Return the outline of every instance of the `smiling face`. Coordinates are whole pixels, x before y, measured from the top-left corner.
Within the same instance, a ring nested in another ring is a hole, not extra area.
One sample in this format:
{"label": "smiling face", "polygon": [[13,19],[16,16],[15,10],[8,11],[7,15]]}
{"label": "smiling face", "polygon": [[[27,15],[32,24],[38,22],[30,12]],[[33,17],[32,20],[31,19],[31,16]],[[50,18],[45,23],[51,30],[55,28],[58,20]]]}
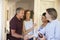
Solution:
{"label": "smiling face", "polygon": [[45,16],[41,16],[43,17],[41,18],[42,22],[45,22],[47,20]]}
{"label": "smiling face", "polygon": [[31,11],[27,11],[26,14],[26,19],[30,19],[30,15],[31,17],[30,12]]}
{"label": "smiling face", "polygon": [[24,15],[24,10],[20,10],[20,12],[16,14],[22,19]]}

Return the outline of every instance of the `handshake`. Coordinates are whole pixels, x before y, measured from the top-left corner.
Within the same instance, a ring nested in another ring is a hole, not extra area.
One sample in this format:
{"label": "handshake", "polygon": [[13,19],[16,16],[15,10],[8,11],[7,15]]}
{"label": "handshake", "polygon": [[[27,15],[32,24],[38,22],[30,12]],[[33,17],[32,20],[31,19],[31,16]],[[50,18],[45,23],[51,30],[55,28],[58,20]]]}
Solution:
{"label": "handshake", "polygon": [[28,40],[29,38],[28,34],[27,36],[26,34],[24,37],[24,40]]}

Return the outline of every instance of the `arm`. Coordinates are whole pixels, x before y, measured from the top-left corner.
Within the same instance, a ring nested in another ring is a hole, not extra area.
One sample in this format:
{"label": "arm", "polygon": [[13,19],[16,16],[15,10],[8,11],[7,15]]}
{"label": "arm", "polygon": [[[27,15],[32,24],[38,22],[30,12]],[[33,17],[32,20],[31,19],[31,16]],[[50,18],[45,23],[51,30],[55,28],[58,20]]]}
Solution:
{"label": "arm", "polygon": [[23,36],[16,33],[15,30],[11,29],[11,35],[14,37],[19,38],[23,38]]}
{"label": "arm", "polygon": [[28,37],[29,39],[34,37],[34,35],[28,35]]}
{"label": "arm", "polygon": [[33,27],[27,30],[26,31],[25,33],[27,34],[27,33],[31,32],[34,28]]}
{"label": "arm", "polygon": [[15,22],[14,21],[16,20],[12,20],[10,21],[10,25],[11,35],[14,37],[19,38],[23,38],[23,36],[17,33],[16,34],[16,30],[17,26]]}
{"label": "arm", "polygon": [[31,29],[26,30],[23,22],[23,30],[24,34],[28,34],[30,31],[34,30],[34,27],[29,28]]}
{"label": "arm", "polygon": [[23,35],[26,35],[26,30],[24,24],[23,27]]}

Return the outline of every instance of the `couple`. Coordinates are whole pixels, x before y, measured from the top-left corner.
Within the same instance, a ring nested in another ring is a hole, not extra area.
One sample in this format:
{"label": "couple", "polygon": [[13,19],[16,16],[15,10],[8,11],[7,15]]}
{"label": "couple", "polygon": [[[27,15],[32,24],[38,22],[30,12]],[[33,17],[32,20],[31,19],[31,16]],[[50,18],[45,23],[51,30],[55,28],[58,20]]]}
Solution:
{"label": "couple", "polygon": [[[34,27],[33,22],[34,21],[30,18],[31,14],[30,15],[31,11],[29,10],[24,11],[24,9],[22,8],[17,8],[16,11],[16,15],[11,19],[10,24],[10,36],[11,34],[10,40],[28,40],[26,39],[31,40],[33,40],[33,34],[34,32],[33,33],[34,28],[33,25]],[[23,21],[23,19],[24,19],[24,20]]]}
{"label": "couple", "polygon": [[41,29],[41,26],[38,31],[38,34],[36,34],[38,38],[37,40],[60,40],[60,23],[57,19],[57,11],[53,8],[50,8],[46,9],[46,14],[45,12],[46,16],[45,14],[45,19],[48,18],[46,19],[50,21],[48,22],[47,20],[47,25],[45,20],[45,25],[46,23],[45,28],[43,24]]}

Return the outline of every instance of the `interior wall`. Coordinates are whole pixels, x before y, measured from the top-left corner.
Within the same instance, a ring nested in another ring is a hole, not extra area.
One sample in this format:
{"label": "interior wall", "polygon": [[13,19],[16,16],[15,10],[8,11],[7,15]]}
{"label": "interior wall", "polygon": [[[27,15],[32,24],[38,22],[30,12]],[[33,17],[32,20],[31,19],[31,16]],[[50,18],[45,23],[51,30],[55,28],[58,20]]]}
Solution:
{"label": "interior wall", "polygon": [[[27,2],[27,0],[24,2],[17,2],[16,4],[16,8],[19,7],[21,7],[27,10],[27,9],[32,10],[34,10],[34,0],[33,2],[29,1],[31,2]],[[23,0],[23,1],[24,1],[25,0]]]}
{"label": "interior wall", "polygon": [[8,9],[7,7],[8,13],[8,20],[10,20],[15,14],[16,6],[16,2],[14,1],[8,1]]}
{"label": "interior wall", "polygon": [[57,9],[58,17],[59,22],[60,20],[60,0],[56,0],[55,2],[56,2],[55,8]]}
{"label": "interior wall", "polygon": [[29,7],[28,3],[17,3],[16,6],[17,4],[16,8],[21,7],[25,9],[29,9]]}

